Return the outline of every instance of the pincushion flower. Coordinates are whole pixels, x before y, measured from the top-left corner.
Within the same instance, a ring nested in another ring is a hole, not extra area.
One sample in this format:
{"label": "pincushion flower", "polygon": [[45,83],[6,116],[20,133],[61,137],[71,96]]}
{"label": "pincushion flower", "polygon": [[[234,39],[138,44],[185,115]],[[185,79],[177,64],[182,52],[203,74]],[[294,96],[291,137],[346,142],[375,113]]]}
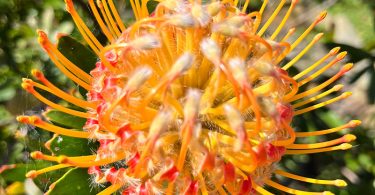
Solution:
{"label": "pincushion flower", "polygon": [[[72,0],[66,0],[66,7],[82,36],[98,58],[96,65],[88,74],[61,53],[43,31],[38,31],[40,44],[60,70],[75,83],[87,91],[87,98],[83,99],[63,91],[47,80],[41,71],[33,69],[32,74],[37,81],[23,79],[22,87],[53,109],[88,120],[82,130],[69,129],[49,123],[38,116],[18,116],[18,121],[61,135],[99,142],[100,146],[92,155],[80,156],[49,155],[38,151],[31,153],[32,158],[56,162],[53,166],[28,172],[26,176],[34,178],[43,173],[69,167],[87,168],[95,183],[109,186],[99,194],[110,194],[118,191],[124,194],[207,194],[211,193],[228,194],[272,194],[264,188],[268,186],[292,194],[330,194],[330,192],[309,192],[283,186],[272,178],[276,175],[304,182],[326,185],[345,186],[345,180],[320,180],[296,175],[277,168],[278,162],[286,155],[294,155],[327,152],[351,149],[350,142],[356,139],[351,133],[333,140],[316,143],[297,143],[298,139],[328,134],[359,125],[360,121],[354,120],[335,128],[310,132],[296,132],[291,124],[294,117],[349,97],[351,92],[345,92],[338,96],[319,103],[316,101],[342,89],[343,85],[330,86],[352,68],[353,64],[345,64],[329,79],[311,88],[302,90],[302,86],[313,81],[318,76],[340,63],[347,53],[339,52],[340,48],[335,48],[296,75],[289,75],[287,70],[294,65],[298,66],[299,61],[319,40],[323,34],[318,34],[295,56],[287,64],[283,63],[284,59],[306,39],[316,25],[325,18],[327,12],[323,12],[294,40],[290,40],[295,29],[290,29],[286,35],[280,36],[285,24],[299,0],[292,0],[285,15],[278,14],[287,1],[281,0],[269,18],[262,18],[269,1],[264,0],[260,10],[247,13],[249,0],[240,5],[238,0],[209,1],[160,0],[154,12],[150,14],[147,8],[148,0],[129,0],[137,21],[127,27],[123,24],[112,0],[88,1],[90,8],[108,41],[104,46],[99,42],[75,10]],[[74,109],[52,102],[39,93],[41,89],[83,109]],[[275,22],[276,17],[282,17],[275,30],[270,31],[269,26]]]}

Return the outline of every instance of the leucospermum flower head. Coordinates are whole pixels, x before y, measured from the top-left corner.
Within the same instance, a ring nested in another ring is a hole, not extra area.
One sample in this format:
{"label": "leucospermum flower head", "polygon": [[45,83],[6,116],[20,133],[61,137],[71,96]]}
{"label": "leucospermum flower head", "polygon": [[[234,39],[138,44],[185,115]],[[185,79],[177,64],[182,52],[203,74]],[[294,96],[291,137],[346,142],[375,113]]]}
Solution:
{"label": "leucospermum flower head", "polygon": [[[18,120],[57,134],[99,142],[100,146],[91,156],[55,156],[36,151],[31,154],[32,158],[57,162],[56,165],[39,170],[30,171],[26,176],[35,177],[46,172],[68,167],[87,168],[95,183],[109,186],[99,194],[109,194],[119,191],[123,194],[272,194],[263,187],[267,186],[294,194],[327,194],[331,192],[308,192],[283,186],[272,179],[276,175],[314,184],[345,186],[345,180],[319,180],[296,175],[277,168],[277,163],[286,155],[307,154],[349,149],[356,136],[349,134],[327,142],[297,144],[296,140],[311,136],[320,136],[356,126],[361,122],[354,120],[335,128],[310,132],[295,132],[291,123],[294,117],[351,96],[349,91],[319,104],[315,101],[343,88],[342,84],[326,89],[352,68],[352,64],[345,64],[333,76],[311,88],[302,91],[300,87],[310,82],[333,66],[338,66],[345,56],[345,52],[339,53],[340,48],[335,48],[296,75],[289,75],[287,71],[291,66],[298,65],[299,61],[323,35],[318,34],[295,56],[286,64],[282,61],[304,41],[315,26],[325,18],[327,12],[323,12],[295,39],[290,38],[296,29],[290,29],[285,36],[279,35],[299,0],[281,0],[269,18],[262,18],[269,1],[264,0],[260,10],[248,13],[249,0],[244,1],[243,5],[231,0],[211,1],[160,0],[154,12],[150,14],[147,9],[148,0],[130,0],[136,20],[131,26],[124,26],[112,0],[88,1],[90,8],[108,41],[104,46],[98,41],[75,10],[72,0],[66,0],[66,7],[86,42],[97,56],[98,61],[89,74],[66,58],[47,37],[43,31],[38,31],[40,43],[57,67],[76,84],[88,91],[86,100],[63,91],[47,80],[41,71],[34,70],[32,74],[38,82],[25,78],[22,87],[52,108],[73,116],[88,119],[82,130],[69,129],[49,123],[37,116],[19,116]],[[54,103],[40,94],[38,90],[47,91],[83,109],[74,109]],[[277,16],[282,18],[274,31],[268,29]],[[290,4],[285,15],[278,14],[286,2]]]}

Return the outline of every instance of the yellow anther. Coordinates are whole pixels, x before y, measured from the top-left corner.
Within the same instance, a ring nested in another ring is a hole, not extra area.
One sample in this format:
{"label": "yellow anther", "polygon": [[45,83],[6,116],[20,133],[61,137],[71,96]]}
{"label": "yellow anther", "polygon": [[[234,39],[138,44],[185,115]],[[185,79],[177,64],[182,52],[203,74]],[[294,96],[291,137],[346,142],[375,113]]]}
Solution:
{"label": "yellow anther", "polygon": [[212,16],[216,16],[220,11],[223,7],[222,3],[219,1],[215,1],[217,2],[213,2],[208,5],[207,8],[208,13]]}
{"label": "yellow anther", "polygon": [[202,40],[200,46],[204,56],[210,61],[215,64],[217,65],[220,63],[221,51],[221,50],[215,41],[211,39],[207,38],[206,38]]}
{"label": "yellow anther", "polygon": [[140,88],[148,79],[152,74],[152,70],[150,68],[146,67],[141,67],[134,71],[134,73],[130,76],[125,88],[126,93],[130,93]]}
{"label": "yellow anther", "polygon": [[210,14],[204,9],[203,8],[202,6],[198,4],[194,4],[191,9],[191,12],[194,18],[199,22],[200,26],[205,26],[210,22],[211,18]]}
{"label": "yellow anther", "polygon": [[193,15],[189,14],[177,14],[179,15],[174,15],[170,18],[168,19],[168,23],[169,23],[178,27],[186,28],[190,27],[194,27],[196,23],[195,22]]}
{"label": "yellow anther", "polygon": [[241,31],[240,30],[239,28],[232,24],[224,21],[224,22],[214,24],[213,27],[213,32],[217,32],[226,36],[234,37],[239,35]]}
{"label": "yellow anther", "polygon": [[170,78],[174,78],[177,76],[182,74],[188,70],[192,65],[194,60],[194,56],[192,54],[187,52],[179,57],[174,64],[170,70],[167,74],[168,74]]}
{"label": "yellow anther", "polygon": [[157,36],[150,34],[139,37],[128,44],[130,45],[134,48],[141,50],[148,50],[160,47],[161,45],[159,38]]}
{"label": "yellow anther", "polygon": [[187,99],[184,106],[184,118],[189,120],[194,119],[198,116],[199,112],[199,110],[201,94],[198,90],[189,90],[187,94]]}
{"label": "yellow anther", "polygon": [[247,82],[248,77],[246,73],[247,73],[244,62],[242,59],[238,58],[234,58],[229,61],[229,67],[233,75],[234,79],[236,79],[243,87],[243,84],[246,84]]}
{"label": "yellow anther", "polygon": [[234,147],[234,151],[238,152],[239,151],[242,149],[246,141],[248,141],[245,127],[245,123],[239,111],[237,110],[233,107],[227,104],[227,105],[224,106],[224,108],[226,116],[231,128],[236,131],[237,141],[233,147]]}

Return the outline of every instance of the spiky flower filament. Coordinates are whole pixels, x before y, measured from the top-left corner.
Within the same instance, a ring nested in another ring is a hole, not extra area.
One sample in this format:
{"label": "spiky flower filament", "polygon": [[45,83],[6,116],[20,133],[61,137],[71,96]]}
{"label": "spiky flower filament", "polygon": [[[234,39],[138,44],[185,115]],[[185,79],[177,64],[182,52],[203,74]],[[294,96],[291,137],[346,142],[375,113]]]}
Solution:
{"label": "spiky flower filament", "polygon": [[[39,42],[63,73],[79,85],[88,90],[87,100],[82,100],[60,90],[47,80],[40,71],[34,70],[33,74],[43,85],[26,78],[23,82],[23,87],[49,106],[66,113],[88,119],[83,131],[63,128],[50,124],[35,116],[18,116],[20,122],[31,124],[58,134],[79,138],[88,138],[98,141],[100,146],[94,155],[73,157],[45,155],[40,152],[33,152],[31,157],[61,163],[52,167],[28,173],[31,178],[48,171],[69,167],[87,167],[95,182],[111,184],[100,194],[109,194],[119,190],[124,194],[138,193],[197,194],[219,193],[244,194],[254,193],[271,194],[261,186],[267,185],[289,193],[310,193],[283,186],[271,180],[272,173],[301,181],[327,185],[346,186],[343,180],[315,180],[274,169],[284,154],[304,154],[349,149],[355,136],[349,134],[337,139],[318,143],[296,144],[295,140],[301,137],[323,135],[359,125],[357,120],[340,127],[313,132],[295,132],[291,124],[293,117],[348,97],[349,92],[315,105],[305,106],[341,89],[341,85],[322,91],[352,68],[353,64],[346,64],[334,76],[313,88],[301,92],[300,87],[309,82],[345,58],[346,52],[338,53],[339,47],[334,49],[300,73],[292,77],[285,71],[297,63],[320,39],[323,34],[316,35],[305,48],[283,67],[279,63],[306,38],[315,26],[325,18],[327,12],[322,12],[295,41],[287,42],[296,29],[290,29],[283,38],[279,34],[298,1],[292,0],[289,9],[269,39],[263,36],[287,1],[281,0],[270,18],[261,26],[262,16],[268,2],[264,1],[259,12],[246,13],[249,0],[239,10],[237,1],[227,0],[204,3],[200,1],[160,0],[153,14],[148,13],[146,0],[130,0],[137,21],[127,28],[121,22],[112,0],[93,1],[89,0],[89,4],[100,27],[109,41],[108,45],[101,45],[77,13],[71,0],[66,0],[67,9],[87,43],[100,59],[89,75],[82,71],[59,52],[43,31],[39,31]],[[61,98],[87,110],[83,112],[66,108],[50,101],[39,94],[33,87],[52,93],[59,94]],[[328,59],[332,60],[316,71],[311,72]],[[124,166],[119,168],[111,167],[113,162]]]}

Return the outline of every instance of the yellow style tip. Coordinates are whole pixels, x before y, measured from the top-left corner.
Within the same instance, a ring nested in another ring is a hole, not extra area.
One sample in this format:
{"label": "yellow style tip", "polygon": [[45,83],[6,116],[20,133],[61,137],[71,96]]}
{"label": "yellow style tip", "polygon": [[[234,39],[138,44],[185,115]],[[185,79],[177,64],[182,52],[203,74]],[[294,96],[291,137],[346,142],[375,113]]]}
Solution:
{"label": "yellow style tip", "polygon": [[30,153],[30,157],[34,159],[40,159],[44,156],[42,152],[38,151],[35,151]]}
{"label": "yellow style tip", "polygon": [[41,119],[37,116],[28,116],[20,115],[22,116],[17,116],[16,119],[18,122],[25,123],[33,125],[39,120]]}
{"label": "yellow style tip", "polygon": [[344,73],[345,73],[349,71],[353,68],[354,64],[353,63],[349,63],[349,64],[344,65],[341,70],[343,74]]}
{"label": "yellow style tip", "polygon": [[341,48],[340,47],[336,47],[332,49],[331,49],[329,53],[330,55],[334,55],[338,53]]}
{"label": "yellow style tip", "polygon": [[32,82],[32,80],[27,78],[22,78],[22,82],[24,83],[28,83]]}
{"label": "yellow style tip", "polygon": [[322,12],[321,12],[317,18],[317,22],[322,22],[320,21],[324,20],[328,13],[326,10]]}
{"label": "yellow style tip", "polygon": [[333,87],[334,91],[339,91],[345,86],[343,84],[339,84],[337,85],[336,85]]}
{"label": "yellow style tip", "polygon": [[73,0],[65,0],[66,8],[66,9],[69,13],[74,9]]}
{"label": "yellow style tip", "polygon": [[336,180],[335,181],[335,186],[339,187],[343,187],[347,186],[347,184],[344,180],[338,179]]}
{"label": "yellow style tip", "polygon": [[40,29],[37,30],[38,37],[38,41],[44,48],[45,46],[48,42],[48,38],[47,33]]}
{"label": "yellow style tip", "polygon": [[351,96],[352,94],[352,92],[345,92],[340,96],[343,98],[347,98]]}
{"label": "yellow style tip", "polygon": [[37,171],[36,170],[32,170],[28,172],[25,174],[25,177],[29,178],[33,178],[32,179],[36,177],[37,177]]}
{"label": "yellow style tip", "polygon": [[356,140],[357,137],[355,135],[351,134],[346,134],[348,135],[345,135],[342,137],[345,142],[351,142],[355,140]]}
{"label": "yellow style tip", "polygon": [[321,39],[324,34],[325,33],[319,33],[316,35],[315,36],[313,39],[315,42]]}
{"label": "yellow style tip", "polygon": [[32,80],[28,79],[23,79],[23,82],[21,83],[21,87],[26,90],[26,91],[31,92],[35,89],[34,88],[31,82],[30,81]]}
{"label": "yellow style tip", "polygon": [[347,150],[352,148],[352,145],[347,143],[342,143],[344,144],[340,144],[339,147],[341,150]]}
{"label": "yellow style tip", "polygon": [[337,60],[341,60],[345,58],[347,54],[347,51],[346,51],[339,53],[336,58]]}
{"label": "yellow style tip", "polygon": [[17,116],[16,119],[18,122],[24,123],[28,123],[29,121],[29,116]]}
{"label": "yellow style tip", "polygon": [[40,70],[36,69],[32,69],[31,73],[35,78],[39,79],[44,77],[44,75]]}
{"label": "yellow style tip", "polygon": [[349,127],[353,128],[358,126],[361,125],[362,122],[359,120],[351,120],[349,123]]}

